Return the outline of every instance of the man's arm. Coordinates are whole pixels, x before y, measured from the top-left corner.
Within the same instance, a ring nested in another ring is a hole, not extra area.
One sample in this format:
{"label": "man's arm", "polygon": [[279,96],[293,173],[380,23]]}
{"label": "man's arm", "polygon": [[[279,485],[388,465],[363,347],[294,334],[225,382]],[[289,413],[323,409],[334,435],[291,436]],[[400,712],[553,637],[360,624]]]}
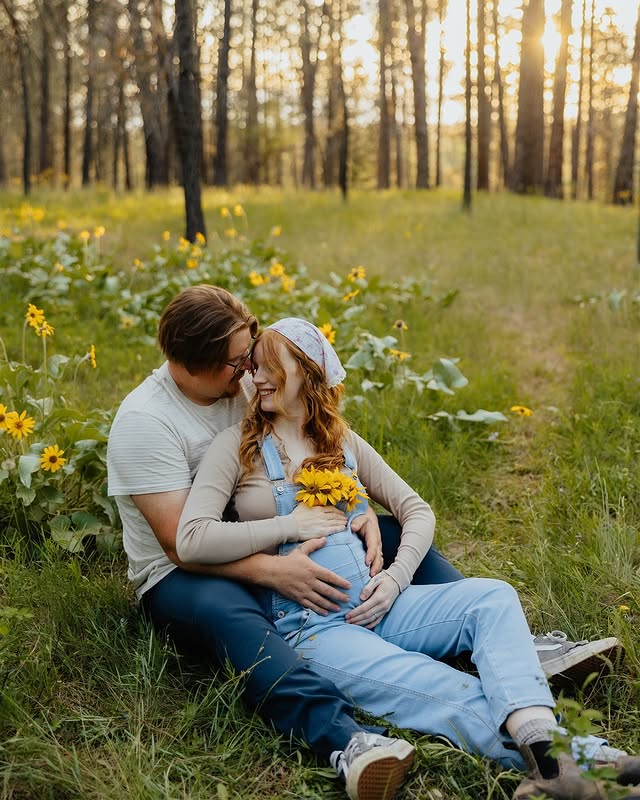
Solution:
{"label": "man's arm", "polygon": [[338,575],[318,565],[309,558],[309,553],[323,546],[325,539],[315,539],[305,542],[286,556],[274,556],[258,553],[230,563],[217,565],[187,563],[180,561],[176,551],[176,536],[178,524],[189,490],[182,489],[168,492],[134,495],[131,498],[149,525],[168,558],[178,566],[186,571],[223,577],[271,589],[323,615],[330,611],[340,610],[338,603],[347,601],[348,597],[340,589],[349,589],[350,583]]}

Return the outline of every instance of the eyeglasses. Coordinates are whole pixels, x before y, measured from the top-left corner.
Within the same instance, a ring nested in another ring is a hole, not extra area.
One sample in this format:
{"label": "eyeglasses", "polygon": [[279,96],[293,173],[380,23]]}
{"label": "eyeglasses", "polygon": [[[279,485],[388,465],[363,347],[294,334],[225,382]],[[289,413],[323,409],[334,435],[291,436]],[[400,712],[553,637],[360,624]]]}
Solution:
{"label": "eyeglasses", "polygon": [[250,358],[252,353],[255,341],[256,340],[252,339],[252,343],[246,352],[237,362],[224,362],[226,366],[233,367],[233,378],[239,372],[244,370],[244,366],[249,358]]}

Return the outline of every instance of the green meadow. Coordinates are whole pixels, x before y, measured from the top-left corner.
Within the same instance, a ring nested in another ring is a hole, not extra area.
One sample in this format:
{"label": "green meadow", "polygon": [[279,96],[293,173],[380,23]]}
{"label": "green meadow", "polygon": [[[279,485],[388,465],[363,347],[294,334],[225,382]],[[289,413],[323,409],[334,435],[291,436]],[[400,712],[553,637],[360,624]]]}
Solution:
{"label": "green meadow", "polygon": [[[5,193],[0,214],[0,407],[34,420],[27,437],[0,431],[0,693],[0,798],[10,800],[205,798],[341,798],[346,795],[329,768],[298,743],[279,738],[241,703],[242,677],[183,659],[139,619],[127,581],[116,516],[104,490],[104,452],[109,423],[120,400],[162,359],[152,339],[158,315],[169,296],[191,282],[219,282],[243,297],[264,323],[292,313],[332,326],[336,348],[348,365],[346,413],[350,421],[435,508],[438,545],[465,574],[501,577],[516,585],[533,630],[562,629],[573,639],[615,635],[624,643],[627,658],[608,675],[568,694],[568,725],[584,726],[583,707],[598,712],[592,724],[616,745],[640,753],[640,537],[640,273],[636,261],[637,212],[633,209],[505,195],[478,196],[469,215],[454,191],[355,193],[345,205],[337,195],[238,189],[232,192],[204,191],[207,244],[182,243],[183,201],[180,191],[120,197],[107,192],[34,194],[29,200]],[[506,800],[517,786],[518,775],[406,730],[418,748],[416,765],[399,798],[427,800]],[[50,471],[41,466],[45,446],[64,449],[64,468]],[[31,303],[55,330],[49,337],[24,320]]]}

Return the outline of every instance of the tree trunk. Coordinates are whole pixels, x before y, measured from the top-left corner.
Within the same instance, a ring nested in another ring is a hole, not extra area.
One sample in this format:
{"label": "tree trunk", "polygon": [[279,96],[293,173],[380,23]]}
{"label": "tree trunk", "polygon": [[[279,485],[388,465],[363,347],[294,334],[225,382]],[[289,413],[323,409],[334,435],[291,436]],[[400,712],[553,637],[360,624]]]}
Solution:
{"label": "tree trunk", "polygon": [[179,63],[177,81],[173,69],[172,59],[168,58],[167,75],[169,86],[169,98],[182,171],[182,180],[185,200],[186,222],[185,237],[191,242],[195,241],[196,234],[200,233],[206,237],[206,229],[202,207],[201,194],[201,166],[200,162],[202,133],[199,99],[199,67],[196,56],[196,46],[192,0],[175,0],[175,16],[174,37]]}
{"label": "tree trunk", "polygon": [[490,140],[491,110],[490,87],[487,83],[486,77],[485,54],[486,29],[485,10],[485,0],[478,0],[477,5],[478,66],[477,91],[478,112],[477,133],[477,189],[484,191],[489,191],[489,162]]}
{"label": "tree trunk", "polygon": [[438,88],[437,116],[436,137],[436,179],[435,183],[437,187],[442,186],[442,165],[441,144],[442,122],[442,111],[444,95],[445,58],[444,35],[444,28],[443,23],[447,7],[447,0],[438,0],[438,16],[440,28],[439,49]]}
{"label": "tree trunk", "polygon": [[494,73],[494,80],[497,92],[498,112],[498,120],[500,135],[500,160],[502,171],[503,182],[504,186],[510,186],[510,181],[509,145],[504,103],[504,88],[502,77],[500,62],[500,51],[499,44],[500,38],[498,12],[498,3],[494,1],[492,9],[495,50]]}
{"label": "tree trunk", "polygon": [[550,137],[547,176],[545,187],[545,195],[551,198],[562,199],[563,195],[564,131],[564,117],[567,79],[568,49],[568,42],[571,31],[571,23],[573,4],[573,0],[562,0],[560,28],[561,41],[556,64],[553,89],[553,116]]}
{"label": "tree trunk", "polygon": [[391,27],[391,15],[389,5],[389,0],[379,0],[379,56],[380,60],[379,75],[379,103],[380,113],[378,151],[378,170],[377,189],[386,189],[390,187],[390,170],[391,156],[390,149],[392,116],[390,112],[387,86],[389,82],[388,77],[389,68],[387,64],[387,53],[389,49],[389,43],[388,39]]}
{"label": "tree trunk", "polygon": [[582,11],[581,43],[579,57],[579,75],[578,100],[576,120],[572,134],[571,188],[572,195],[572,199],[577,199],[578,195],[578,189],[580,157],[582,126],[582,115],[584,84],[584,64],[586,29],[586,4],[587,0],[583,0]]}
{"label": "tree trunk", "polygon": [[418,15],[413,0],[405,0],[408,31],[408,43],[410,55],[414,106],[417,174],[416,179],[416,188],[423,189],[429,188],[429,163],[427,113],[425,52],[426,48],[427,8],[426,0],[420,0],[420,7]]}
{"label": "tree trunk", "polygon": [[471,66],[471,0],[466,0],[465,73],[465,145],[464,168],[463,209],[467,211],[471,211],[472,195],[471,191],[472,181],[471,175],[472,157],[472,133],[471,110],[472,85]]}
{"label": "tree trunk", "polygon": [[24,131],[22,169],[23,191],[25,195],[29,195],[31,188],[31,140],[32,136],[30,110],[30,91],[28,79],[27,51],[27,45],[12,5],[8,0],[0,0],[9,18],[12,29],[14,33],[22,93]]}
{"label": "tree trunk", "polygon": [[543,189],[544,123],[544,54],[542,40],[545,24],[544,0],[525,0],[523,8],[519,96],[515,143],[515,155],[513,171],[511,178],[511,189],[517,193],[534,193]]}
{"label": "tree trunk", "polygon": [[42,28],[42,48],[40,66],[40,119],[39,142],[39,162],[38,167],[41,178],[46,178],[49,183],[52,179],[53,155],[52,150],[53,140],[52,133],[50,129],[51,109],[50,78],[50,40],[47,25],[47,21],[42,14],[40,21]]}
{"label": "tree trunk", "polygon": [[402,142],[402,130],[403,126],[402,121],[398,119],[398,110],[396,69],[394,64],[391,70],[391,106],[393,110],[392,123],[392,132],[395,146],[396,182],[396,187],[401,188],[405,185],[403,149]]}
{"label": "tree trunk", "polygon": [[83,145],[82,172],[82,186],[85,187],[89,185],[91,178],[91,168],[94,162],[93,141],[94,106],[94,58],[93,54],[95,33],[96,0],[87,0],[87,40],[88,56],[85,105],[85,123]]}
{"label": "tree trunk", "polygon": [[247,182],[254,185],[259,184],[260,156],[260,149],[258,119],[257,74],[257,65],[256,44],[258,21],[259,0],[252,0],[251,25],[250,65],[247,83],[247,121],[246,152],[245,157]]}
{"label": "tree trunk", "polygon": [[72,84],[72,56],[71,25],[68,10],[65,8],[64,41],[64,100],[63,123],[63,169],[64,173],[63,178],[63,185],[65,189],[69,188],[71,181],[71,171],[72,167],[71,160],[72,145],[71,136],[71,106]]}
{"label": "tree trunk", "polygon": [[594,124],[594,53],[595,13],[595,0],[592,0],[590,19],[590,43],[588,59],[588,110],[586,144],[586,161],[587,195],[589,200],[593,200],[594,194],[594,139],[595,135]]}
{"label": "tree trunk", "polygon": [[231,0],[224,0],[224,16],[223,33],[218,52],[217,92],[216,97],[216,149],[213,168],[213,183],[217,186],[226,186],[228,181],[228,93],[229,61],[231,30]]}
{"label": "tree trunk", "polygon": [[634,190],[633,183],[633,171],[635,156],[635,145],[638,110],[638,96],[640,65],[640,7],[636,26],[631,79],[628,102],[626,111],[620,155],[614,180],[613,203],[624,205],[633,203]]}
{"label": "tree trunk", "polygon": [[302,80],[301,95],[304,118],[304,141],[302,181],[303,185],[312,189],[316,189],[316,145],[314,111],[315,85],[316,81],[318,52],[322,35],[322,28],[323,22],[328,13],[327,2],[323,4],[316,42],[314,47],[311,35],[311,27],[309,6],[307,0],[300,0],[300,45],[302,61]]}

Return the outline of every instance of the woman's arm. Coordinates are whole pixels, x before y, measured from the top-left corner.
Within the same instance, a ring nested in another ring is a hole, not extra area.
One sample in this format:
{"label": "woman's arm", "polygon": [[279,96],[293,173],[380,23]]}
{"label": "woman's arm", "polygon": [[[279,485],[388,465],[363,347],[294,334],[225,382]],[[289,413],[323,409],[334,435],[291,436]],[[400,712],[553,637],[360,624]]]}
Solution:
{"label": "woman's arm", "polygon": [[202,460],[178,523],[176,550],[180,560],[189,563],[221,564],[240,559],[252,554],[270,549],[283,542],[296,540],[298,536],[298,526],[295,519],[290,515],[247,522],[230,522],[222,521],[223,514],[239,483],[241,472],[238,455],[239,445],[239,429],[237,426],[221,432],[213,441]]}
{"label": "woman's arm", "polygon": [[396,517],[402,526],[402,535],[396,558],[386,571],[394,580],[402,592],[410,583],[414,573],[432,544],[435,530],[435,517],[429,505],[387,464],[379,453],[357,434],[349,432],[349,441],[357,460],[359,478],[366,488],[370,498],[384,507]]}

